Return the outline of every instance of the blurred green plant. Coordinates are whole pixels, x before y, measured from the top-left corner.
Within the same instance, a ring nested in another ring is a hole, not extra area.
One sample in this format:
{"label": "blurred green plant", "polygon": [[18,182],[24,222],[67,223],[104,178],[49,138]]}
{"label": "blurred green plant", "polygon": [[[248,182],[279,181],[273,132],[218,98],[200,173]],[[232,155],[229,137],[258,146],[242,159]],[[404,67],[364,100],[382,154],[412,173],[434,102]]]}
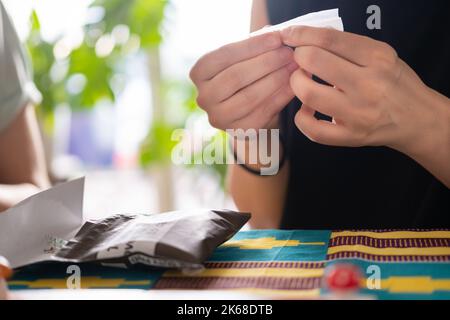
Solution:
{"label": "blurred green plant", "polygon": [[[168,164],[171,160],[172,150],[179,141],[174,141],[172,135],[175,130],[181,128],[185,128],[186,122],[190,119],[198,118],[203,113],[196,103],[197,92],[191,83],[180,81],[165,81],[163,84],[163,96],[165,100],[165,105],[169,106],[170,112],[169,120],[162,121],[155,121],[141,147],[140,162],[142,166],[148,167],[155,163],[161,163]],[[226,134],[222,131],[217,131],[215,135],[208,141],[206,141],[201,149],[190,154],[191,164],[186,166],[193,170],[207,171],[214,176],[216,176],[222,188],[225,189],[225,182],[227,170],[227,166],[225,163],[226,157],[225,152],[229,151],[226,141]],[[219,157],[223,159],[222,164],[218,163],[207,165],[201,160],[203,156],[204,147],[210,143],[218,144],[217,149],[222,151]],[[199,163],[202,165],[197,165],[193,163]]]}
{"label": "blurred green plant", "polygon": [[[215,159],[223,159],[219,163],[215,163],[208,165],[201,166],[201,168],[210,171],[211,174],[215,175],[218,179],[222,188],[225,189],[226,183],[226,177],[228,165],[226,163],[226,154],[229,150],[228,135],[223,131],[217,131],[206,144],[204,144],[202,149],[192,155],[193,160],[192,163],[196,163],[196,159],[200,163],[202,163],[202,158],[204,161],[204,154],[205,148],[207,144],[214,145],[214,151],[212,155]],[[191,163],[190,167],[194,169],[198,167]],[[216,152],[220,153],[217,156]]]}
{"label": "blurred green plant", "polygon": [[[103,99],[113,102],[120,91],[120,87],[114,87],[114,81],[121,72],[121,64],[129,55],[153,47],[158,47],[162,39],[160,29],[164,16],[164,9],[169,1],[163,0],[96,0],[91,5],[89,9],[98,16],[97,21],[87,23],[83,26],[81,42],[74,44],[68,42],[67,38],[63,35],[51,42],[44,40],[40,31],[39,17],[34,10],[32,14],[32,28],[27,43],[32,58],[34,70],[34,80],[43,97],[40,111],[46,123],[52,119],[55,108],[61,104],[67,104],[74,110],[92,108]],[[45,128],[51,130],[51,126]]]}
{"label": "blurred green plant", "polygon": [[[125,59],[132,55],[145,54],[150,65],[157,60],[153,68],[159,69],[159,47],[163,39],[161,29],[170,0],[94,0],[89,8],[90,14],[97,18],[87,22],[82,28],[80,39],[75,43],[64,35],[48,43],[42,36],[38,14],[34,10],[31,19],[31,30],[27,44],[32,59],[34,71],[34,80],[44,99],[38,111],[46,132],[51,134],[54,123],[54,111],[59,105],[66,104],[74,111],[92,109],[101,101],[113,102],[123,89],[124,77],[123,67]],[[195,101],[196,93],[191,83],[187,81],[175,81],[161,77],[158,70],[154,70],[156,78],[150,76],[153,83],[150,89],[158,91],[160,109],[170,109],[171,117],[163,115],[155,118],[140,151],[140,163],[144,168],[156,164],[167,164],[171,158],[171,153],[176,142],[171,140],[171,133],[177,128],[183,128],[188,118],[194,114],[200,112]],[[223,186],[226,169],[225,165],[205,166],[217,174]]]}

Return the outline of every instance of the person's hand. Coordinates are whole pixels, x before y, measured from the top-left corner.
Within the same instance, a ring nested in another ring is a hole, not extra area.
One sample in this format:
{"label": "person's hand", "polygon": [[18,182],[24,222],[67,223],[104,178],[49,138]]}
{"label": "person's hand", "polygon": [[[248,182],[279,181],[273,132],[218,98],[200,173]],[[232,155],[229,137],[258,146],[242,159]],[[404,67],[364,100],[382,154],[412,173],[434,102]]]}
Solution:
{"label": "person's hand", "polygon": [[21,184],[10,185],[0,184],[0,215],[4,211],[17,204],[25,199],[30,197],[42,191],[42,189],[33,184],[29,183],[25,183]]}
{"label": "person's hand", "polygon": [[269,127],[278,114],[294,96],[289,84],[290,76],[298,67],[293,58],[293,51],[282,44],[280,33],[268,33],[224,46],[203,56],[196,64],[191,71],[190,76],[198,90],[197,104],[207,112],[211,125],[220,129],[259,129]]}
{"label": "person's hand", "polygon": [[[448,148],[450,136],[449,130],[450,118],[449,100],[426,86],[411,68],[397,56],[396,51],[385,43],[354,34],[329,29],[306,27],[291,27],[281,32],[284,44],[295,47],[295,60],[301,68],[291,76],[291,85],[294,92],[303,104],[295,119],[296,126],[310,139],[321,144],[337,146],[388,146],[412,156],[425,150],[439,153],[442,148]],[[316,110],[333,118],[333,122],[317,120],[314,115]],[[333,86],[322,85],[311,79],[310,74],[315,75]],[[441,154],[441,159],[445,159],[446,155]]]}

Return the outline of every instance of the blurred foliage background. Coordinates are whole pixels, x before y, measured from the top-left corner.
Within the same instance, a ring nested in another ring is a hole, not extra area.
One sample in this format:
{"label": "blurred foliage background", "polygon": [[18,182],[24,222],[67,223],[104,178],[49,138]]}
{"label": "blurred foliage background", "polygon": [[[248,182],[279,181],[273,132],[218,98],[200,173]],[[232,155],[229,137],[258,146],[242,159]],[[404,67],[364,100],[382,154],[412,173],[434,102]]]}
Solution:
{"label": "blurred foliage background", "polygon": [[[146,138],[143,142],[139,156],[140,164],[145,168],[157,165],[161,168],[170,166],[171,152],[177,142],[171,140],[173,129],[184,128],[189,118],[201,112],[197,107],[195,101],[195,90],[190,82],[168,79],[161,75],[160,54],[160,46],[163,39],[162,27],[169,1],[163,0],[96,0],[90,5],[90,9],[97,17],[84,25],[82,34],[76,42],[61,37],[49,42],[44,40],[41,34],[39,16],[34,10],[32,14],[32,29],[26,42],[31,55],[34,71],[34,80],[43,97],[39,113],[45,132],[51,137],[54,126],[55,107],[65,103],[74,111],[90,110],[103,101],[113,103],[121,93],[127,80],[123,70],[125,58],[138,52],[145,54],[147,61],[150,84],[149,89],[152,93],[153,111],[152,123]],[[196,169],[210,171],[215,175],[222,186],[224,186],[226,165],[189,166]],[[202,150],[197,150],[193,158],[201,157]],[[224,134],[216,133],[217,137]],[[170,114],[177,114],[173,118]]]}
{"label": "blurred foliage background", "polygon": [[[51,43],[45,41],[41,36],[39,18],[34,10],[32,16],[32,29],[27,43],[32,57],[35,83],[43,94],[42,111],[45,116],[51,116],[52,112],[56,106],[62,103],[69,103],[72,108],[91,108],[102,99],[114,101],[116,96],[120,93],[120,87],[114,87],[113,76],[121,72],[120,67],[121,62],[128,55],[138,50],[147,50],[158,47],[161,42],[160,26],[164,17],[164,8],[168,5],[166,0],[95,0],[89,9],[98,11],[98,21],[86,24],[83,31],[83,36],[79,44],[74,45],[66,43],[64,38],[58,39]],[[81,84],[77,90],[66,90],[69,82],[78,77]]]}

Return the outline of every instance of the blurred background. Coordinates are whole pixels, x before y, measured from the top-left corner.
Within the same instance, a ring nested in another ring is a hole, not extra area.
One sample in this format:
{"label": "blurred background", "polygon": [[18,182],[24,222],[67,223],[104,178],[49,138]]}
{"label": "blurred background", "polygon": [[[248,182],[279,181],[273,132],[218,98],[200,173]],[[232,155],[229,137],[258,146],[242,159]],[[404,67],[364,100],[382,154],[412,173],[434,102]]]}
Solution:
{"label": "blurred background", "polygon": [[190,149],[193,158],[201,158],[204,136],[219,140],[221,133],[209,126],[206,115],[196,105],[194,88],[188,77],[190,68],[201,55],[223,44],[245,38],[249,32],[251,0],[7,0],[3,1],[14,21],[21,39],[27,46],[33,67],[35,82],[43,98],[37,110],[46,147],[48,165],[54,182],[87,175],[85,211],[88,218],[120,213],[157,212],[195,207],[234,208],[224,189],[226,165],[174,165],[171,160],[171,152],[177,142],[171,139],[174,129],[184,128],[200,141],[199,147]]}

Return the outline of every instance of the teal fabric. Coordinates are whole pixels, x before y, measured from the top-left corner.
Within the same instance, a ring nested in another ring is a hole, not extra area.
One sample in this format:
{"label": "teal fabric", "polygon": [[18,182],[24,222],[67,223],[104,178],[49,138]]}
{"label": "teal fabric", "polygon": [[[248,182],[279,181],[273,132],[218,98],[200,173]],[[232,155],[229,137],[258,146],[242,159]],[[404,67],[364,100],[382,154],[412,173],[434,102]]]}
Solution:
{"label": "teal fabric", "polygon": [[[276,240],[297,240],[304,244],[298,246],[274,247],[271,249],[251,249],[247,250],[236,247],[219,247],[210,259],[210,261],[321,261],[325,260],[331,231],[307,231],[309,230],[299,231],[262,230],[260,231],[247,231],[241,232],[234,236],[231,241],[266,238],[275,237]],[[309,245],[309,243],[315,243],[323,241],[324,245]]]}
{"label": "teal fabric", "polygon": [[[347,259],[327,260],[327,253],[330,242],[331,231],[290,231],[268,230],[266,231],[247,231],[238,233],[224,245],[218,248],[206,264],[206,268],[245,268],[250,277],[257,277],[265,283],[265,275],[260,273],[253,276],[248,270],[254,268],[275,268],[276,272],[283,272],[283,267],[291,272],[301,264],[310,262],[315,263],[305,267],[326,271],[339,263],[349,263],[358,267],[365,279],[373,275],[368,268],[374,266],[378,269],[381,281],[389,281],[399,279],[406,282],[406,288],[404,292],[394,292],[397,290],[370,290],[364,284],[358,293],[367,297],[386,300],[409,299],[450,299],[450,262],[381,262],[358,259]],[[102,266],[97,264],[80,264],[81,276],[81,285],[90,288],[103,288],[152,289],[155,285],[159,288],[164,288],[163,284],[172,281],[176,281],[175,288],[182,288],[183,283],[198,283],[212,279],[190,277],[174,278],[169,275],[164,278],[164,270],[159,269],[145,268],[122,269]],[[35,288],[62,288],[71,274],[66,271],[70,264],[52,262],[32,265],[17,270],[10,282],[10,289],[17,290]],[[237,283],[237,287],[244,282],[247,278],[240,282],[226,275],[216,275],[222,283]],[[320,280],[315,288],[320,289],[320,294],[324,297],[330,294],[328,290],[322,287]],[[284,281],[274,281],[272,272],[270,283],[266,289],[281,289],[271,287]],[[414,293],[406,292],[412,289],[421,289]],[[262,244],[271,248],[257,248]],[[218,285],[212,281],[211,286]],[[280,279],[287,279],[280,275]],[[293,282],[299,278],[292,278]]]}
{"label": "teal fabric", "polygon": [[[140,269],[138,268],[131,270],[102,266],[98,264],[77,264],[80,268],[82,277],[81,282],[82,288],[87,278],[97,277],[101,280],[120,279],[120,284],[116,286],[106,285],[96,287],[89,285],[90,289],[101,288],[134,289],[150,289],[154,286],[156,282],[161,276],[164,270],[154,269]],[[68,267],[72,264],[50,262],[36,264],[21,268],[15,272],[12,282],[28,282],[28,284],[14,284],[9,286],[11,290],[15,290],[28,289],[32,288],[31,283],[41,280],[62,280],[66,281],[73,272],[68,272]],[[55,287],[49,286],[41,286],[37,289],[50,289]],[[139,282],[139,284],[132,284],[132,282]]]}

